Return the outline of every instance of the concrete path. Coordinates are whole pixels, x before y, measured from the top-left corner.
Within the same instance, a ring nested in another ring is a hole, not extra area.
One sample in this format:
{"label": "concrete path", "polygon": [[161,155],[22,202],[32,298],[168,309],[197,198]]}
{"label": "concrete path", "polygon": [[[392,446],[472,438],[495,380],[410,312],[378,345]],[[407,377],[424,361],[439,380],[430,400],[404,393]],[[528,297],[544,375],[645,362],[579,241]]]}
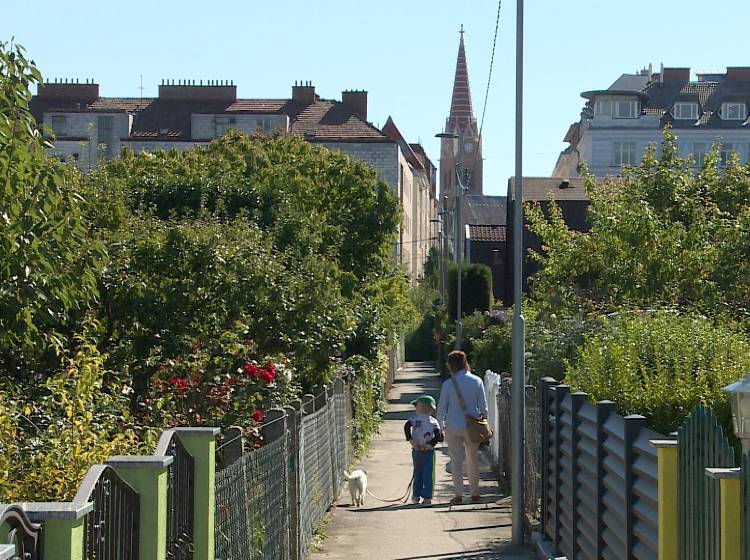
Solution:
{"label": "concrete path", "polygon": [[[501,497],[487,466],[483,468],[481,487],[482,503],[448,507],[452,495],[447,450],[442,444],[438,449],[435,499],[432,508],[410,505],[382,503],[368,496],[364,508],[351,508],[348,489],[343,490],[337,504],[333,508],[324,531],[325,536],[310,556],[311,560],[435,560],[439,559],[492,560],[525,560],[535,557],[528,551],[511,550],[507,544],[510,539],[511,507],[509,499]],[[414,408],[408,403],[420,394],[428,393],[438,398],[441,380],[432,367],[418,363],[407,363],[398,373],[390,396],[388,409],[379,435],[375,437],[368,453],[356,467],[367,470],[370,491],[381,498],[396,498],[402,495],[411,477],[412,468],[410,446],[404,441],[403,424]]]}

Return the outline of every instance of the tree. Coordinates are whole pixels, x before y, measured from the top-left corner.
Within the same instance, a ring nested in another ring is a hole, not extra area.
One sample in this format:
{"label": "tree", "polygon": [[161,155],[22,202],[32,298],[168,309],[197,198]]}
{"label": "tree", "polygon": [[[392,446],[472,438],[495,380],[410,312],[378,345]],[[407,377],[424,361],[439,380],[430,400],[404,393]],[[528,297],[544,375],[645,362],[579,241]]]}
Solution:
{"label": "tree", "polygon": [[714,147],[701,169],[696,172],[690,160],[678,157],[675,136],[667,129],[659,157],[653,145],[638,167],[624,169],[622,179],[609,179],[600,184],[590,175],[585,182],[591,201],[588,217],[592,228],[586,234],[567,230],[559,208],[553,203],[546,219],[538,206],[528,207],[530,229],[541,238],[543,251],[533,255],[543,268],[532,280],[532,295],[543,307],[567,306],[609,310],[621,307],[672,305],[710,310],[719,308],[744,317],[750,303],[749,257],[750,252],[750,168],[733,156],[724,169],[719,164],[718,145]]}
{"label": "tree", "polygon": [[96,280],[102,246],[87,239],[88,228],[82,208],[84,201],[78,191],[78,176],[75,170],[64,166],[48,156],[46,151],[49,147],[29,110],[30,86],[41,83],[42,78],[33,61],[28,60],[22,47],[13,43],[0,43],[0,357],[7,371],[16,372],[22,361],[26,367],[40,367],[39,360],[55,348],[60,349],[70,334],[75,318],[91,306],[97,297]]}

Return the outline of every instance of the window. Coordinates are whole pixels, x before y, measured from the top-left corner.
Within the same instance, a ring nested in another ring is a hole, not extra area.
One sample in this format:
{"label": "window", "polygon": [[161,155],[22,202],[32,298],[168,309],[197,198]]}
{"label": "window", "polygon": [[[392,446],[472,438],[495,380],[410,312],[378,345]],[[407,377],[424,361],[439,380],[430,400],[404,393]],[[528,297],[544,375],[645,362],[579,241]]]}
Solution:
{"label": "window", "polygon": [[721,162],[721,166],[726,166],[731,158],[731,153],[737,153],[737,147],[732,143],[722,143],[720,151]]}
{"label": "window", "polygon": [[214,119],[215,121],[215,134],[217,138],[223,135],[228,131],[235,128],[235,119],[236,118],[222,115],[216,115]]}
{"label": "window", "polygon": [[708,147],[706,142],[694,142],[692,146],[692,153],[696,166],[702,168],[704,164],[707,152],[708,152]]}
{"label": "window", "polygon": [[67,121],[66,116],[62,115],[53,115],[51,118],[51,126],[54,133],[58,137],[63,137],[67,135]]}
{"label": "window", "polygon": [[271,118],[258,118],[256,122],[256,130],[261,131],[265,133],[270,133],[272,130],[272,122]]}
{"label": "window", "polygon": [[615,103],[615,111],[614,118],[637,118],[639,114],[639,103],[636,101],[619,101]]}
{"label": "window", "polygon": [[675,103],[673,109],[672,113],[675,119],[697,120],[698,116],[698,104],[694,103],[686,103]]}
{"label": "window", "polygon": [[745,103],[733,102],[724,102],[721,107],[721,118],[727,120],[744,120],[747,116],[747,111]]}
{"label": "window", "polygon": [[97,116],[97,142],[99,146],[103,146],[103,154],[105,158],[109,159],[114,156],[113,146],[114,140],[114,128],[113,124],[114,120],[113,116]]}
{"label": "window", "polygon": [[638,118],[640,111],[640,105],[638,101],[633,101],[629,100],[625,101],[601,100],[597,100],[595,104],[595,116],[602,115],[606,115],[615,118]]}
{"label": "window", "polygon": [[613,112],[613,102],[609,100],[597,100],[595,104],[595,115],[605,115],[612,116]]}
{"label": "window", "polygon": [[634,165],[636,164],[636,142],[613,142],[613,166]]}

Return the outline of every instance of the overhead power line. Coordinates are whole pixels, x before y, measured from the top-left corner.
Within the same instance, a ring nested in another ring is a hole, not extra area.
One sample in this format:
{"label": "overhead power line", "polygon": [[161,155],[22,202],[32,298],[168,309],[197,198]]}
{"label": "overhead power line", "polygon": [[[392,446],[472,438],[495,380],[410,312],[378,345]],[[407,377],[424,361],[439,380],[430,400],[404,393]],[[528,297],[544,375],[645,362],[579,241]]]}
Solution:
{"label": "overhead power line", "polygon": [[[494,61],[497,42],[502,4],[502,0],[498,0],[497,12],[490,62],[489,67],[482,112],[478,134],[478,144],[481,144],[483,132],[483,128],[485,121],[494,66]],[[468,170],[473,170],[478,156],[478,151],[474,151],[472,163]],[[470,180],[470,177],[466,184],[471,181]]]}
{"label": "overhead power line", "polygon": [[500,17],[502,4],[502,0],[498,0],[498,5],[496,19],[496,23],[494,33],[492,50],[488,74],[487,84],[485,94],[482,113],[482,117],[480,122],[479,137],[481,139],[487,108],[492,76],[493,71],[497,40],[499,29]]}

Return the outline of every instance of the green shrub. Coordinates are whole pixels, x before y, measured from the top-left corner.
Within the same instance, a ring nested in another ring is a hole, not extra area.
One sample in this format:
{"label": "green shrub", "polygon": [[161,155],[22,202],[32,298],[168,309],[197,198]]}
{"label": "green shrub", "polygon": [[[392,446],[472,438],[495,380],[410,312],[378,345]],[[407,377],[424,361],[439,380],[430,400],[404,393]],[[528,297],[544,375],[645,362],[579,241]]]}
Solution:
{"label": "green shrub", "polygon": [[702,404],[714,409],[721,422],[731,434],[729,400],[719,389],[744,376],[750,368],[750,345],[744,336],[730,325],[717,324],[697,314],[682,315],[666,311],[651,314],[631,314],[614,319],[600,331],[586,337],[577,362],[567,369],[566,381],[576,390],[586,391],[595,400],[609,399],[614,401],[622,414],[641,414],[647,417],[650,427],[666,435],[676,429],[695,406]]}
{"label": "green shrub", "polygon": [[[462,284],[462,316],[478,311],[489,311],[493,303],[492,288],[492,272],[490,268],[482,264],[463,265]],[[448,310],[451,320],[455,321],[457,305],[456,297],[457,287],[457,267],[452,263],[449,268],[448,281]]]}
{"label": "green shrub", "polygon": [[472,371],[482,376],[488,369],[498,373],[511,371],[511,350],[510,323],[497,325],[490,325],[478,339],[472,339],[473,350],[470,355],[470,363]]}

